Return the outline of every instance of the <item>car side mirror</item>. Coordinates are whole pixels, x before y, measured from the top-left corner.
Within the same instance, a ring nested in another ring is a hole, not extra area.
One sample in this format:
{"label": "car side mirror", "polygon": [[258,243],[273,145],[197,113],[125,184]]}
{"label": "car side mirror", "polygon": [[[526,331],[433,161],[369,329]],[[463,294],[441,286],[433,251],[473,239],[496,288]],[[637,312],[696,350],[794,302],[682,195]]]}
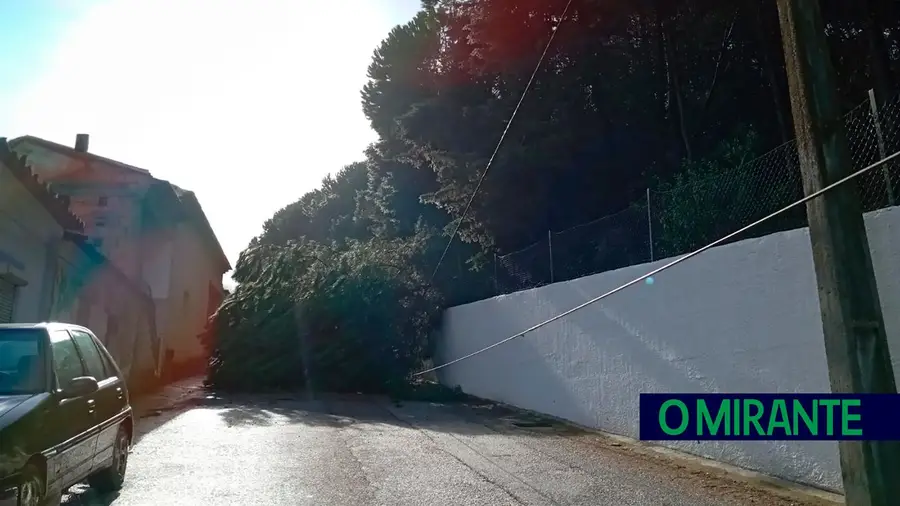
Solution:
{"label": "car side mirror", "polygon": [[91,394],[99,390],[99,383],[94,377],[88,376],[83,376],[72,379],[69,384],[63,387],[61,394],[64,399],[79,397]]}

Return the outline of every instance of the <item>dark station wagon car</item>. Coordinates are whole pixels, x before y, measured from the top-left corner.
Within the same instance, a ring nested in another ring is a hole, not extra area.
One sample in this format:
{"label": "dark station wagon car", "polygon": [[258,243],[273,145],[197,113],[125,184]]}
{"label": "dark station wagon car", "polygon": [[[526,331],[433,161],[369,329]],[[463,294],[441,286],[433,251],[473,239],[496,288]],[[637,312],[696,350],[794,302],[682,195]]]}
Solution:
{"label": "dark station wagon car", "polygon": [[92,332],[85,328],[68,324],[43,323],[39,324],[0,324],[0,506],[59,505],[62,493],[72,486],[85,480],[101,493],[117,491],[123,485],[133,430],[133,420],[127,389],[121,372],[110,354]]}

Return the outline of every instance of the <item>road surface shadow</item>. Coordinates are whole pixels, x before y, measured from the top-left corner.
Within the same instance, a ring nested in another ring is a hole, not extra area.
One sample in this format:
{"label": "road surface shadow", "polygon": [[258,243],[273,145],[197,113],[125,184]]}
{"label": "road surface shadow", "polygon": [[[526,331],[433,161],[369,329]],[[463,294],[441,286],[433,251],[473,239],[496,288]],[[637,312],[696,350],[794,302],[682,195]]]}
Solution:
{"label": "road surface shadow", "polygon": [[107,494],[100,494],[83,483],[72,488],[67,495],[64,496],[61,505],[64,506],[111,506],[119,496],[118,492]]}
{"label": "road surface shadow", "polygon": [[197,401],[196,407],[214,409],[228,427],[267,426],[273,425],[298,424],[315,427],[341,428],[357,424],[387,425],[408,427],[413,424],[432,431],[471,435],[489,434],[496,431],[483,422],[492,419],[494,427],[501,422],[512,427],[547,427],[560,425],[550,420],[537,420],[500,406],[475,403],[471,404],[456,403],[448,404],[421,402],[393,402],[383,397],[359,395],[335,395],[319,395],[312,399],[291,395],[211,395]]}

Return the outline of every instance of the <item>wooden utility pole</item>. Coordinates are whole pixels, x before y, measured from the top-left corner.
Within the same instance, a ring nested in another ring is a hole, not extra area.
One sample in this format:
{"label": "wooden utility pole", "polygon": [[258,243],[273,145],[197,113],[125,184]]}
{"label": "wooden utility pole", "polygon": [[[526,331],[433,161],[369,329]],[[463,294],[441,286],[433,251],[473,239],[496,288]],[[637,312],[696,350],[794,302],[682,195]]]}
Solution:
{"label": "wooden utility pole", "polygon": [[[807,202],[807,211],[823,326],[831,390],[836,393],[897,393],[889,354],[882,313],[855,180],[851,180]],[[804,188],[808,195],[850,174],[851,162],[835,85],[835,73],[830,59],[818,0],[777,0],[784,46],[790,94]],[[845,496],[848,506],[888,506],[900,499],[900,442],[842,441],[839,446]]]}

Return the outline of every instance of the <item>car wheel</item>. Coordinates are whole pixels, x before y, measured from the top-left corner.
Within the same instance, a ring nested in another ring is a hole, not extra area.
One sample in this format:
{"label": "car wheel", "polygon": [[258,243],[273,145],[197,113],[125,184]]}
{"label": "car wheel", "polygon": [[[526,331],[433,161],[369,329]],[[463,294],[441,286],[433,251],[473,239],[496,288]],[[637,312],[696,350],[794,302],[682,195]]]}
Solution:
{"label": "car wheel", "polygon": [[19,502],[20,506],[59,506],[61,499],[61,495],[56,495],[54,503],[54,497],[47,497],[44,480],[44,475],[38,467],[30,463],[25,469],[23,473],[23,479],[19,491]]}
{"label": "car wheel", "polygon": [[94,475],[89,480],[89,485],[100,493],[106,493],[118,491],[122,488],[126,472],[129,449],[129,437],[128,432],[123,426],[119,426],[113,450],[113,457],[111,465],[107,468],[100,471]]}

